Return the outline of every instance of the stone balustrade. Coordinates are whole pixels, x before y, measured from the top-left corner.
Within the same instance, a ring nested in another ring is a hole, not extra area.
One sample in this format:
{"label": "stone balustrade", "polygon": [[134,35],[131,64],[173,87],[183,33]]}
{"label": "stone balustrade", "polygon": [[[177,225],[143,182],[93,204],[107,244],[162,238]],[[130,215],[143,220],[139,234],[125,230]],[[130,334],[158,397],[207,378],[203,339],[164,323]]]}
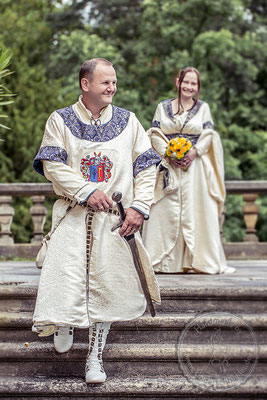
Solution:
{"label": "stone balustrade", "polygon": [[[0,256],[10,257],[34,258],[37,253],[44,234],[44,226],[47,214],[47,210],[44,203],[47,196],[55,196],[51,183],[14,183],[12,184],[0,184]],[[260,194],[267,195],[267,181],[226,181],[226,186],[227,194],[236,195],[242,195],[245,203],[243,207],[243,213],[246,229],[246,234],[242,243],[227,243],[223,237],[222,232],[222,228],[225,216],[225,209],[220,222],[222,242],[228,259],[246,259],[267,259],[267,243],[259,242],[256,230],[256,224],[258,216],[258,207],[255,202],[257,198]],[[31,243],[14,243],[11,226],[15,211],[12,205],[13,198],[23,196],[30,197],[33,204],[29,211],[31,215],[33,224],[33,230]]]}

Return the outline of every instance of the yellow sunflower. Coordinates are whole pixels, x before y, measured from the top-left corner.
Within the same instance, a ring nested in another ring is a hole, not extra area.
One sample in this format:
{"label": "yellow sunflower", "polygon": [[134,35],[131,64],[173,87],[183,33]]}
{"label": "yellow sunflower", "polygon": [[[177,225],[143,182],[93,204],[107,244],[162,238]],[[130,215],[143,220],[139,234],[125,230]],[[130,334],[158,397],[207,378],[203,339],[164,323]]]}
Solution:
{"label": "yellow sunflower", "polygon": [[166,155],[170,157],[172,153],[173,152],[168,149],[170,148],[167,148],[166,151]]}

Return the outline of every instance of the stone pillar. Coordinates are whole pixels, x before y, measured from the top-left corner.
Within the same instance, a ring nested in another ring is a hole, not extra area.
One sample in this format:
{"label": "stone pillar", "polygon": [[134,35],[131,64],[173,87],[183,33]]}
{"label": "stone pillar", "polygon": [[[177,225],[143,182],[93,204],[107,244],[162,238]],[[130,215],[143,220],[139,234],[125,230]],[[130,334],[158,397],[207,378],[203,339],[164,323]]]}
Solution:
{"label": "stone pillar", "polygon": [[12,202],[12,197],[10,196],[0,196],[0,244],[3,245],[13,245],[14,243],[14,239],[13,241],[11,230],[11,226],[14,214],[14,208],[10,205]]}
{"label": "stone pillar", "polygon": [[225,219],[226,212],[226,208],[225,205],[224,205],[221,216],[219,218],[220,234],[221,240],[224,244],[226,241],[223,235],[223,226]]}
{"label": "stone pillar", "polygon": [[245,243],[246,242],[258,242],[258,238],[256,234],[256,230],[255,228],[258,216],[258,207],[255,203],[256,198],[257,200],[258,194],[256,193],[251,193],[249,194],[243,194],[243,198],[245,202],[245,204],[243,207],[243,213],[246,226],[246,234],[244,238]]}
{"label": "stone pillar", "polygon": [[33,236],[31,240],[32,243],[37,242],[41,242],[43,238],[45,220],[46,220],[47,209],[46,208],[43,204],[45,200],[45,196],[31,196],[31,198],[33,202],[33,206],[30,208],[30,212],[32,217],[34,230],[33,232]]}

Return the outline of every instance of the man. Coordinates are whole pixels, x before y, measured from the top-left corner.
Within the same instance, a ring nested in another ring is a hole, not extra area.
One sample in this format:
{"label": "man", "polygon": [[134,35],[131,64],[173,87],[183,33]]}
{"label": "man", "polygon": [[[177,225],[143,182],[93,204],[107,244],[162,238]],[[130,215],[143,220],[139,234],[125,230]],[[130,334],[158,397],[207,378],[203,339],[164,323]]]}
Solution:
{"label": "man", "polygon": [[[68,351],[73,344],[73,327],[89,328],[89,351],[86,364],[86,382],[103,382],[106,378],[102,363],[102,353],[110,325],[114,321],[134,319],[144,314],[146,303],[127,243],[123,237],[137,232],[140,228],[144,219],[148,216],[153,197],[156,165],[161,159],[152,148],[150,142],[141,125],[133,113],[112,105],[112,99],[116,92],[116,73],[111,63],[104,59],[92,59],[84,62],[80,70],[79,78],[82,94],[76,104],[52,113],[47,122],[42,143],[34,162],[35,169],[46,176],[52,182],[55,193],[61,197],[53,206],[53,220],[49,243],[42,270],[33,320],[35,328],[40,335],[48,335],[55,332],[54,341],[56,350],[61,353]],[[140,254],[144,261],[150,294],[154,301],[160,301],[157,284],[139,233],[136,238]],[[126,218],[119,230],[110,231],[119,221],[118,212],[110,197],[115,190],[123,193],[122,201],[126,209]]]}

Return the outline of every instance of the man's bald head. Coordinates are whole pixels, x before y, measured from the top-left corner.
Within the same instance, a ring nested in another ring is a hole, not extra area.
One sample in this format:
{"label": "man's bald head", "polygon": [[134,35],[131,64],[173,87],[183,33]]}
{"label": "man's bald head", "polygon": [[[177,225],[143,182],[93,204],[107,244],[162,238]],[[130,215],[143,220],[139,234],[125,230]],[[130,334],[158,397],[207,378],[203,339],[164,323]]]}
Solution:
{"label": "man's bald head", "polygon": [[93,80],[93,76],[94,72],[95,69],[98,64],[101,64],[109,66],[113,66],[113,64],[109,61],[103,58],[95,58],[87,60],[82,64],[80,71],[79,72],[79,83],[81,88],[81,82],[82,78],[85,78],[91,81]]}

